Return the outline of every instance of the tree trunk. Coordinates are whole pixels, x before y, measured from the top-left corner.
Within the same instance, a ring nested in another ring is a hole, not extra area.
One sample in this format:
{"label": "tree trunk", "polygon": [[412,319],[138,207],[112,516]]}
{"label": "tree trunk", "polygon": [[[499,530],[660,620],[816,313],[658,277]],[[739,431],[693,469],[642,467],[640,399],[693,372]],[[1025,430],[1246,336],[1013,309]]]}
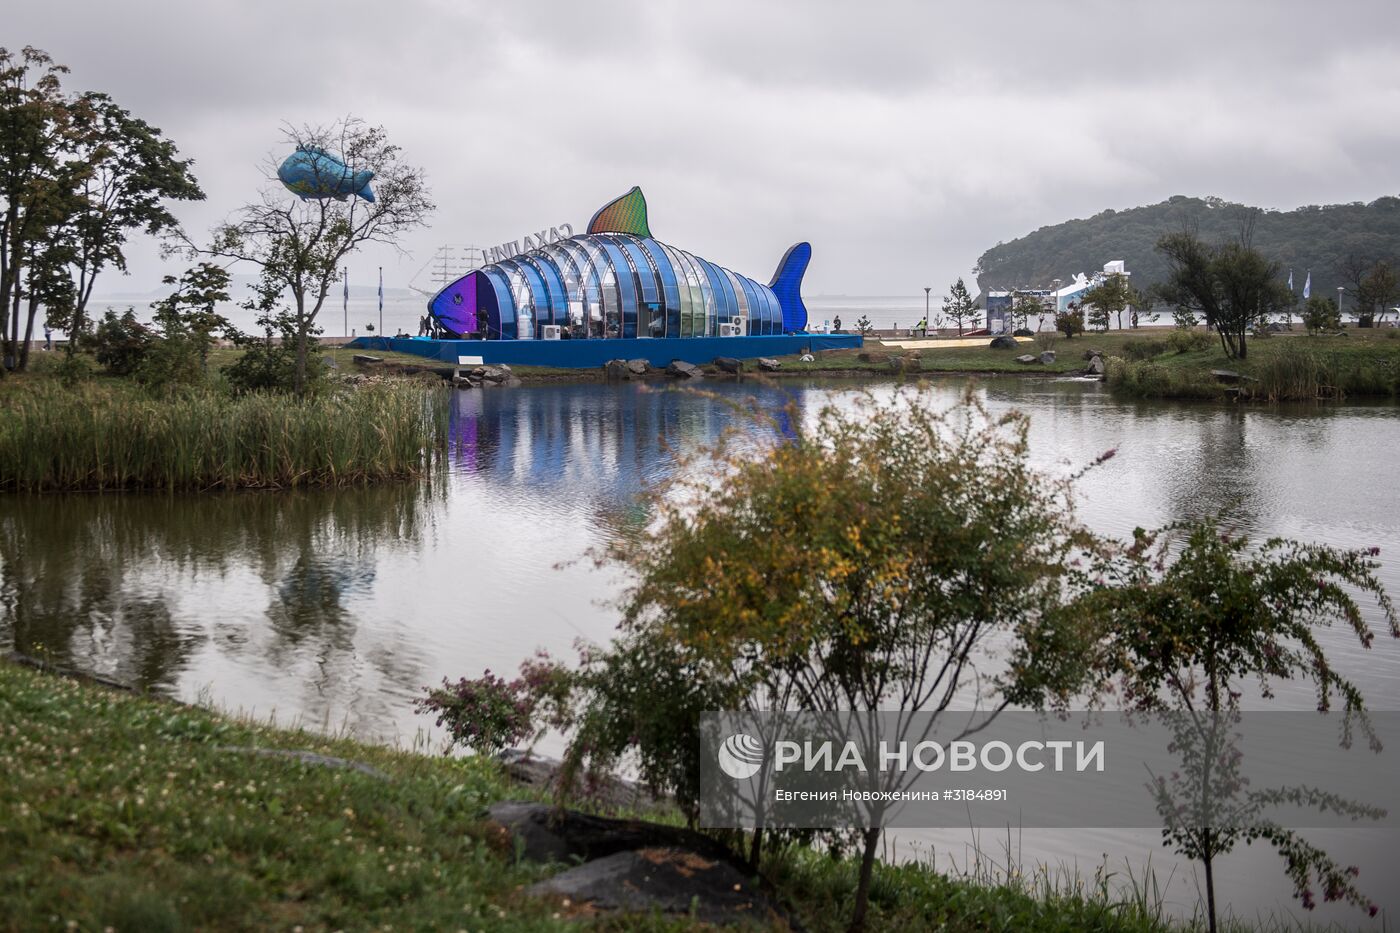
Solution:
{"label": "tree trunk", "polygon": [[752,839],[749,857],[749,865],[750,869],[756,872],[759,868],[763,842],[764,830],[761,826],[755,828]]}
{"label": "tree trunk", "polygon": [[1217,933],[1217,918],[1213,874],[1213,856],[1210,849],[1212,843],[1210,829],[1204,829],[1205,855],[1203,860],[1206,882],[1207,904],[1208,913],[1209,933]]}
{"label": "tree trunk", "polygon": [[305,392],[307,380],[307,326],[304,321],[299,322],[297,332],[296,359],[294,379],[294,390],[297,397],[302,397]]}
{"label": "tree trunk", "polygon": [[33,335],[34,323],[39,305],[39,301],[37,295],[30,295],[24,339],[20,346],[17,369],[26,370],[29,359],[30,347]]}
{"label": "tree trunk", "polygon": [[877,826],[864,830],[864,846],[856,895],[854,912],[849,929],[850,933],[860,933],[864,932],[868,907],[869,893],[876,851],[882,830]]}

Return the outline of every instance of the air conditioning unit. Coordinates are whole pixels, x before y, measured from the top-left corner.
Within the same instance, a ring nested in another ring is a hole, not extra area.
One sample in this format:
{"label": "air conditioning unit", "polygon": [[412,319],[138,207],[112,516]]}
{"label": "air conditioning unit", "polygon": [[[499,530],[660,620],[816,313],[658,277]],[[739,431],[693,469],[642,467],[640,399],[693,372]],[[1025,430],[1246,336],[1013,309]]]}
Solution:
{"label": "air conditioning unit", "polygon": [[747,317],[740,315],[731,317],[731,323],[736,329],[736,336],[745,336],[747,333]]}
{"label": "air conditioning unit", "polygon": [[741,325],[733,323],[719,323],[719,337],[728,337],[743,336],[743,331]]}
{"label": "air conditioning unit", "polygon": [[562,325],[542,325],[542,339],[547,340],[557,340],[561,339]]}

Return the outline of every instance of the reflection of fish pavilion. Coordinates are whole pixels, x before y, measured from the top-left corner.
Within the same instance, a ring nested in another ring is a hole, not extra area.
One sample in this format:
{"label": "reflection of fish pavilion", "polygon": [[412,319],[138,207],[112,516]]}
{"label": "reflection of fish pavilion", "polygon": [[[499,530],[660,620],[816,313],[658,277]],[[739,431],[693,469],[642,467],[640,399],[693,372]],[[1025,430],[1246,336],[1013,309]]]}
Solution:
{"label": "reflection of fish pavilion", "polygon": [[[593,491],[585,497],[595,505],[626,506],[652,482],[663,478],[676,461],[671,451],[687,451],[717,439],[721,432],[747,416],[722,405],[703,400],[685,391],[589,385],[533,388],[526,392],[491,390],[455,393],[451,457],[454,471],[478,474],[520,497],[551,496],[564,489],[577,498],[579,489]],[[751,396],[777,423],[775,434],[791,433],[784,407],[791,397],[786,389],[727,384],[722,389],[737,392],[736,402]],[[633,395],[620,405],[618,391]]]}
{"label": "reflection of fish pavilion", "polygon": [[741,357],[773,356],[862,345],[858,335],[809,334],[800,285],[812,254],[809,243],[796,243],[784,254],[771,281],[767,285],[652,237],[644,195],[636,187],[596,212],[585,233],[541,243],[518,255],[497,258],[445,285],[427,305],[443,339],[363,337],[352,345],[405,352],[454,363],[461,357],[477,357],[483,362],[572,367],[598,366],[610,359],[644,358],[658,367],[677,359],[700,364],[718,356]]}

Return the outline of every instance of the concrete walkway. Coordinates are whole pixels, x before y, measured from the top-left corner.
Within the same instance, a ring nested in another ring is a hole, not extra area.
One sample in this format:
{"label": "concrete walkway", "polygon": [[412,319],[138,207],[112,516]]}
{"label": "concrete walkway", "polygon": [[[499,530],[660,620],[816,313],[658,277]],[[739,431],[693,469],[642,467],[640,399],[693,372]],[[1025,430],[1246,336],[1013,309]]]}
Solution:
{"label": "concrete walkway", "polygon": [[[988,336],[978,337],[952,338],[914,338],[899,340],[880,340],[880,345],[884,347],[911,350],[969,348],[987,348],[994,337]],[[1033,337],[1014,338],[1018,343],[1027,344],[1033,343]]]}

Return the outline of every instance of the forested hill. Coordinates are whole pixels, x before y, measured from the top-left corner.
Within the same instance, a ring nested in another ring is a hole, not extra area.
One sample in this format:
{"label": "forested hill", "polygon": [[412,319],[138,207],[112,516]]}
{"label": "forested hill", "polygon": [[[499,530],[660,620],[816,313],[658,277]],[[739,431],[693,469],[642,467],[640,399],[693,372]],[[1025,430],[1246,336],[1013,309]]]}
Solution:
{"label": "forested hill", "polygon": [[1167,264],[1153,246],[1162,234],[1194,228],[1207,243],[1237,239],[1243,221],[1254,212],[1253,246],[1294,273],[1296,290],[1301,292],[1308,269],[1312,270],[1312,295],[1335,295],[1336,286],[1345,284],[1340,267],[1349,254],[1371,262],[1379,259],[1400,262],[1400,198],[1386,196],[1369,203],[1301,207],[1290,211],[1260,210],[1210,197],[1203,199],[1177,195],[1159,204],[1120,211],[1106,210],[1090,218],[1073,220],[1047,227],[985,251],[974,269],[980,290],[1021,286],[1048,287],[1056,277],[1068,282],[1076,272],[1093,273],[1109,260],[1122,259],[1139,287],[1164,280]]}

